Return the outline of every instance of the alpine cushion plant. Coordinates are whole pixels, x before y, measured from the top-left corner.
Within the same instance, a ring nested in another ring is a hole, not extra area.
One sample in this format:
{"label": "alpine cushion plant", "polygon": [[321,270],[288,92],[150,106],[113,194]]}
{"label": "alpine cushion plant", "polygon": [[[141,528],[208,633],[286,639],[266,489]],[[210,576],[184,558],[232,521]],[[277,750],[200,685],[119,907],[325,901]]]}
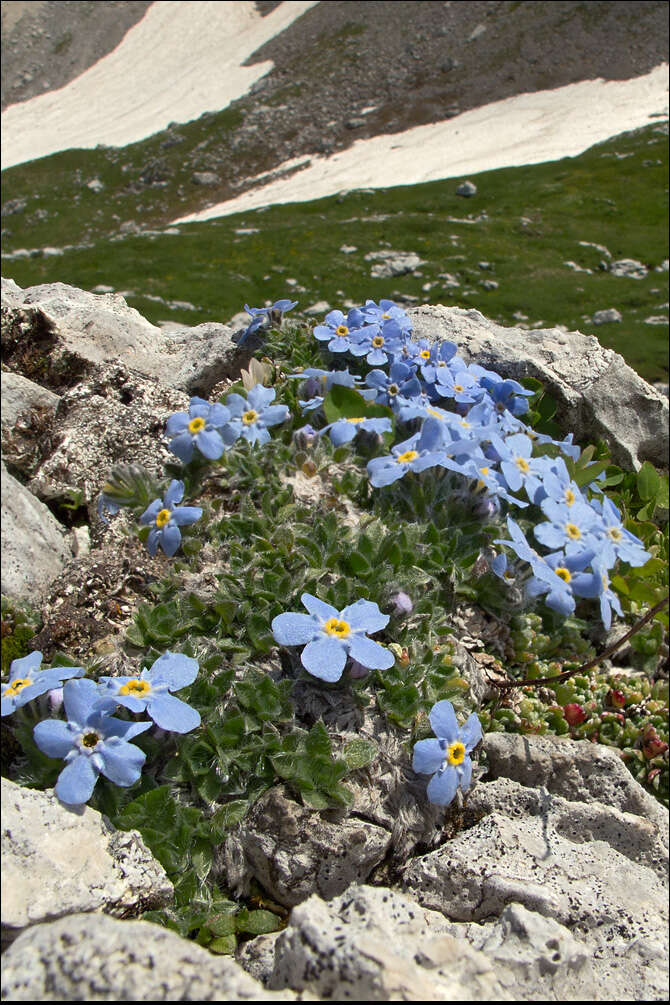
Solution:
{"label": "alpine cushion plant", "polygon": [[27,656],[11,662],[8,682],[2,685],[1,713],[3,717],[12,713],[32,700],[51,690],[60,688],[65,680],[81,677],[85,674],[84,668],[63,666],[40,670],[43,655],[38,650]]}
{"label": "alpine cushion plant", "polygon": [[148,669],[142,670],[138,677],[104,677],[100,679],[102,697],[113,699],[114,703],[121,705],[135,713],[146,712],[161,729],[179,733],[189,732],[200,724],[200,716],[197,710],[169,693],[192,684],[197,675],[199,667],[197,660],[181,654],[167,651]]}
{"label": "alpine cushion plant", "polygon": [[305,592],[300,599],[310,614],[290,613],[280,614],[272,620],[272,630],[275,640],[282,646],[305,646],[301,654],[301,663],[311,675],[328,682],[335,682],[341,679],[348,657],[368,669],[388,669],[395,663],[395,657],[390,651],[367,637],[367,633],[375,633],[385,628],[391,618],[383,614],[376,603],[361,599],[339,611],[334,607]]}
{"label": "alpine cushion plant", "polygon": [[156,555],[159,545],[168,557],[173,557],[181,543],[181,534],[179,527],[194,524],[202,515],[202,508],[176,505],[184,496],[184,482],[174,479],[170,484],[163,500],[155,499],[140,517],[140,523],[151,527],[147,540],[147,548],[152,557]]}
{"label": "alpine cushion plant", "polygon": [[145,753],[129,741],[152,726],[149,722],[128,722],[113,717],[108,713],[115,705],[114,699],[101,701],[100,691],[95,681],[85,679],[67,681],[63,690],[66,720],[52,719],[37,723],[33,732],[36,744],[42,752],[53,758],[64,758],[67,764],[60,774],[54,791],[62,802],[72,805],[82,805],[90,798],[100,773],[119,786],[128,787],[138,780],[146,757]]}
{"label": "alpine cushion plant", "polygon": [[434,705],[429,715],[430,723],[436,738],[418,741],[414,746],[413,767],[414,772],[433,775],[427,787],[427,794],[430,802],[442,806],[448,806],[454,798],[459,787],[463,793],[470,787],[473,767],[470,755],[483,737],[481,724],[476,714],[472,713],[460,729],[452,704],[447,700],[441,700]]}

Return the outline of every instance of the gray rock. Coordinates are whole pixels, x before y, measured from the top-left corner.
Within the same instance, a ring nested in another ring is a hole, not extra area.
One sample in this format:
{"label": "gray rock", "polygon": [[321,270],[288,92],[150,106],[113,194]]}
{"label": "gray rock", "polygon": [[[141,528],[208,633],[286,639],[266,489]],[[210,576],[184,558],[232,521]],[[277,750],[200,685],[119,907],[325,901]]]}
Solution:
{"label": "gray rock", "polygon": [[2,778],[2,845],[3,867],[2,924],[3,942],[11,941],[30,925],[51,921],[73,913],[101,911],[121,918],[152,908],[162,907],[172,901],[173,888],[162,867],[153,857],[136,831],[116,831],[102,815],[89,807],[73,810],[61,804],[51,790],[44,792],[24,788]]}
{"label": "gray rock", "polygon": [[477,193],[477,188],[475,184],[470,181],[465,181],[458,186],[456,190],[456,194],[467,198],[475,196]]}
{"label": "gray rock", "polygon": [[495,290],[499,288],[499,284],[496,280],[486,279],[481,281],[480,285],[487,291],[491,291]]}
{"label": "gray rock", "polygon": [[316,892],[326,900],[339,895],[352,883],[365,880],[384,857],[391,842],[391,834],[382,828],[358,819],[340,819],[332,822],[285,797],[279,789],[272,789],[259,800],[226,844],[225,855],[228,882],[237,894],[248,893],[250,878],[255,878],[280,903],[290,906],[300,903]]}
{"label": "gray rock", "polygon": [[425,910],[408,897],[387,889],[365,886],[354,886],[328,904],[315,896],[292,910],[288,928],[278,936],[274,945],[274,964],[269,979],[269,987],[311,991],[323,1000],[384,1001],[490,1001],[515,1000],[501,986],[488,958],[451,934],[442,914]]}
{"label": "gray rock", "polygon": [[194,172],[190,179],[192,184],[200,186],[214,186],[220,184],[221,179],[215,172],[207,171],[200,172]]}
{"label": "gray rock", "polygon": [[549,793],[577,802],[599,802],[620,811],[648,819],[658,828],[663,840],[667,843],[668,814],[653,797],[642,788],[627,769],[616,749],[603,745],[571,740],[562,737],[544,736],[525,737],[517,734],[487,733],[484,739],[490,779],[509,778],[526,786],[546,788]]}
{"label": "gray rock", "polygon": [[648,273],[647,267],[642,263],[633,259],[622,259],[606,264],[612,276],[625,277],[639,280],[645,278]]}
{"label": "gray rock", "polygon": [[2,552],[1,567],[1,592],[7,596],[35,601],[60,574],[72,556],[64,529],[45,506],[7,471],[3,462],[1,468],[1,510],[2,514],[1,531]]}
{"label": "gray rock", "polygon": [[20,416],[25,415],[36,409],[41,410],[48,414],[54,414],[60,400],[59,396],[24,377],[19,374],[3,370],[0,376],[2,400],[2,426],[3,436],[13,430]]}
{"label": "gray rock", "polygon": [[376,262],[371,269],[371,275],[375,278],[386,278],[404,275],[417,270],[424,262],[415,252],[382,251],[371,252],[365,255],[365,260]]}
{"label": "gray rock", "polygon": [[481,925],[475,924],[467,925],[459,934],[469,942],[472,947],[484,953],[493,964],[496,976],[502,985],[516,1000],[535,1001],[599,1001],[598,987],[593,971],[591,950],[572,936],[568,929],[554,920],[531,911],[519,904],[508,904],[495,922]]}
{"label": "gray rock", "polygon": [[593,324],[599,325],[611,323],[620,323],[622,320],[622,315],[618,310],[614,308],[600,310],[595,312],[592,319]]}
{"label": "gray rock", "polygon": [[[3,289],[3,330],[9,331],[16,343],[22,345],[35,338],[34,331],[48,331],[48,343],[43,347],[48,357],[48,374],[44,382],[54,386],[65,384],[71,386],[82,373],[90,372],[93,365],[121,360],[128,368],[168,386],[203,396],[228,373],[235,350],[230,329],[218,323],[208,322],[193,328],[184,327],[165,333],[147,321],[118,294],[97,295],[55,282],[20,291],[20,301],[14,288]],[[11,356],[6,360],[11,367]]]}
{"label": "gray rock", "polygon": [[644,324],[659,325],[663,325],[668,326],[669,322],[669,319],[667,315],[652,315],[644,319]]}
{"label": "gray rock", "polygon": [[519,328],[505,328],[487,319],[477,311],[438,305],[410,309],[415,338],[424,337],[433,342],[449,339],[457,343],[462,357],[512,378],[533,377],[542,381],[558,405],[558,418],[565,430],[574,432],[576,442],[582,445],[602,439],[608,442],[616,463],[637,469],[645,459],[662,468],[667,466],[668,444],[668,401],[632,370],[618,354],[601,346],[595,337],[553,329],[527,331]]}
{"label": "gray rock", "polygon": [[57,921],[29,928],[3,955],[2,998],[6,1001],[186,1001],[296,1000],[291,992],[269,993],[229,957],[213,955],[195,943],[157,925],[141,921],[122,921],[100,914],[75,914]]}
{"label": "gray rock", "polygon": [[86,187],[95,193],[98,193],[104,190],[105,187],[102,181],[97,177],[95,177],[88,182]]}

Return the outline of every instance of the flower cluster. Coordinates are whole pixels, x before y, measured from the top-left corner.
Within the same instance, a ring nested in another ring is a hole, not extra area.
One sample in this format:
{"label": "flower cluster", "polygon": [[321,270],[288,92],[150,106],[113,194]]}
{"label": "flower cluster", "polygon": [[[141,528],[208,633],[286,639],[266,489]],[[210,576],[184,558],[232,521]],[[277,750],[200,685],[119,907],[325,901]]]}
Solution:
{"label": "flower cluster", "polygon": [[272,405],[277,391],[259,384],[249,390],[246,400],[241,394],[233,393],[228,395],[225,405],[218,402],[211,404],[198,397],[190,398],[189,413],[177,412],[168,419],[166,430],[169,448],[185,465],[191,461],[196,449],[208,460],[216,460],[239,440],[245,440],[252,445],[263,444],[270,440],[269,427],[282,423],[290,416],[286,405]]}
{"label": "flower cluster", "polygon": [[283,315],[294,308],[298,302],[294,302],[287,299],[280,299],[272,304],[270,308],[253,308],[245,304],[244,310],[251,316],[252,320],[250,324],[239,339],[238,346],[242,346],[251,335],[259,331],[263,331],[274,325],[279,327],[283,320]]}
{"label": "flower cluster", "polygon": [[[566,615],[574,611],[577,597],[597,599],[604,625],[609,628],[613,610],[621,615],[620,604],[610,586],[610,573],[619,559],[631,566],[642,566],[651,557],[636,537],[623,527],[620,513],[607,498],[600,499],[595,485],[590,497],[572,481],[564,457],[576,461],[581,453],[569,434],[563,441],[535,432],[522,421],[532,393],[516,381],[461,358],[453,342],[412,341],[410,318],[391,301],[367,301],[363,307],[329,313],[313,335],[338,357],[364,358],[372,367],[363,386],[347,371],[305,371],[303,407],[314,423],[328,390],[338,383],[359,391],[364,403],[388,406],[398,426],[407,426],[411,435],[392,446],[390,454],[373,458],[366,464],[371,485],[377,489],[433,468],[460,476],[460,493],[483,517],[498,513],[505,507],[543,514],[533,533],[544,554],[529,545],[519,525],[509,516],[510,540],[498,540],[531,568],[531,575],[521,574],[529,597],[543,597],[548,606]],[[337,446],[351,441],[359,430],[369,430],[378,435],[391,429],[390,420],[363,415],[338,419],[322,428]],[[503,552],[493,561],[493,570],[508,582],[516,577]]]}
{"label": "flower cluster", "polygon": [[194,682],[199,665],[194,659],[168,651],[137,677],[103,677],[98,683],[83,677],[84,669],[80,667],[56,667],[49,670],[39,670],[43,654],[36,652],[11,664],[8,684],[2,684],[2,716],[10,714],[34,698],[62,686],[65,720],[51,719],[40,722],[34,727],[33,735],[38,748],[49,757],[65,759],[66,763],[55,786],[56,795],[65,804],[80,805],[89,800],[100,773],[119,786],[128,787],[139,779],[146,756],[131,740],[151,727],[151,722],[135,722],[117,718],[111,714],[120,705],[135,713],[145,712],[161,729],[185,734],[200,725],[200,716],[196,710],[170,693]]}

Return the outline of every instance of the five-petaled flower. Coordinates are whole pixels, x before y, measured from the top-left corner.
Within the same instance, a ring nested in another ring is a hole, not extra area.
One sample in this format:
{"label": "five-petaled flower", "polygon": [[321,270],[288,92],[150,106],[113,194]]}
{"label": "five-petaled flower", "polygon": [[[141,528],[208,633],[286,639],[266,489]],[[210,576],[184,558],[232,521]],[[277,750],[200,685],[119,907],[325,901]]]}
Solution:
{"label": "five-petaled flower", "polygon": [[115,704],[114,699],[101,703],[99,687],[92,679],[68,680],[63,689],[66,720],[52,719],[37,723],[33,732],[35,742],[41,751],[53,758],[64,758],[66,763],[57,780],[55,792],[59,799],[66,804],[79,805],[86,803],[91,795],[100,773],[117,785],[128,787],[139,779],[146,756],[144,752],[128,741],[150,728],[151,722],[133,722],[123,721],[108,714]]}
{"label": "five-petaled flower", "polygon": [[230,411],[218,402],[212,404],[198,397],[192,397],[190,401],[188,413],[181,412],[173,414],[167,421],[166,436],[169,440],[169,448],[185,465],[190,462],[196,449],[209,460],[216,460],[224,453],[225,446],[220,434],[220,428],[230,417]]}
{"label": "five-petaled flower", "polygon": [[242,395],[235,393],[229,394],[226,399],[226,406],[231,418],[222,426],[221,434],[228,447],[241,438],[246,440],[252,445],[268,443],[271,438],[267,427],[283,423],[289,416],[288,406],[279,404],[272,405],[276,392],[274,388],[267,388],[259,384],[250,389],[246,400]]}
{"label": "five-petaled flower", "polygon": [[2,686],[1,714],[4,718],[33,699],[62,686],[63,681],[84,675],[84,668],[63,666],[39,670],[43,658],[41,652],[36,651],[27,656],[11,662],[8,682]]}
{"label": "five-petaled flower", "polygon": [[145,669],[136,677],[101,677],[100,684],[104,686],[101,693],[104,699],[112,698],[115,703],[123,706],[135,713],[146,712],[161,729],[185,734],[200,725],[200,714],[189,705],[169,693],[192,684],[198,672],[198,661],[182,654],[166,651],[149,669]]}
{"label": "five-petaled flower", "polygon": [[301,663],[311,675],[328,682],[335,682],[339,680],[349,657],[367,669],[388,669],[394,664],[395,658],[389,650],[367,637],[367,633],[375,633],[385,628],[389,621],[389,616],[381,613],[377,604],[361,599],[339,611],[334,607],[305,592],[300,599],[310,614],[292,613],[280,614],[272,620],[272,629],[275,640],[282,646],[305,646],[301,655]]}
{"label": "five-petaled flower", "polygon": [[436,738],[418,741],[414,746],[413,771],[433,775],[427,787],[427,794],[430,802],[445,807],[451,803],[459,787],[465,793],[471,784],[473,766],[470,755],[482,738],[481,723],[474,712],[470,715],[463,727],[459,728],[452,704],[447,700],[441,700],[434,705],[429,715],[430,723]]}
{"label": "five-petaled flower", "polygon": [[174,479],[170,484],[163,500],[155,499],[140,517],[140,523],[151,527],[147,540],[147,547],[151,557],[156,554],[159,545],[168,557],[174,556],[181,543],[181,533],[178,527],[191,525],[202,516],[202,509],[198,507],[176,505],[184,496],[184,483]]}

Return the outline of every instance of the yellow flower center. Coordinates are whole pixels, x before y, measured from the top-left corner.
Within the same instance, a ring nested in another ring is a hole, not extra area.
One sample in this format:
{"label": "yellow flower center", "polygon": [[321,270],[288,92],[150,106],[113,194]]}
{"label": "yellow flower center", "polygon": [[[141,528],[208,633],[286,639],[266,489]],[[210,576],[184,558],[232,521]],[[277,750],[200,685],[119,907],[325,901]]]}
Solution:
{"label": "yellow flower center", "polygon": [[16,696],[22,689],[32,684],[33,680],[29,678],[17,679],[10,685],[9,685],[4,693],[3,697],[7,697],[11,698]]}
{"label": "yellow flower center", "polygon": [[562,579],[565,583],[569,583],[572,577],[570,571],[566,568],[562,567],[558,567],[555,571],[557,576]]}
{"label": "yellow flower center", "polygon": [[480,472],[483,476],[487,476],[489,473],[489,467],[481,467]]}
{"label": "yellow flower center", "polygon": [[623,535],[620,529],[616,527],[612,527],[607,530],[608,535],[613,541],[617,542],[622,539]]}
{"label": "yellow flower center", "polygon": [[378,348],[384,345],[384,340],[383,336],[379,335],[373,338],[371,343],[373,347]]}
{"label": "yellow flower center", "polygon": [[567,535],[573,540],[579,540],[582,536],[579,528],[575,524],[571,523],[567,523],[565,527]]}
{"label": "yellow flower center", "polygon": [[381,315],[382,319],[385,320],[390,318],[390,315],[387,313],[385,313]]}
{"label": "yellow flower center", "polygon": [[459,384],[454,384],[454,390],[459,393],[464,391],[464,386]]}
{"label": "yellow flower center", "polygon": [[464,761],[466,754],[466,750],[464,745],[461,741],[456,741],[448,747],[447,756],[447,760],[449,764],[453,766],[460,765]]}
{"label": "yellow flower center", "polygon": [[201,417],[196,417],[191,420],[188,424],[188,431],[191,435],[195,435],[201,432],[205,429],[206,423],[205,419]]}
{"label": "yellow flower center", "polygon": [[430,359],[430,351],[428,350],[424,350],[419,353],[420,357],[426,360]]}
{"label": "yellow flower center", "polygon": [[333,617],[328,620],[324,625],[323,628],[326,633],[341,639],[347,637],[350,633],[350,625],[344,620]]}
{"label": "yellow flower center", "polygon": [[242,415],[242,420],[245,425],[250,425],[256,422],[259,417],[259,413],[257,413],[254,409],[250,409]]}
{"label": "yellow flower center", "polygon": [[160,528],[164,527],[169,521],[171,517],[171,510],[164,508],[159,511],[156,517],[156,526]]}
{"label": "yellow flower center", "polygon": [[525,458],[519,457],[514,460],[517,466],[521,472],[526,473],[529,471],[530,466],[528,462]]}
{"label": "yellow flower center", "polygon": [[139,697],[143,697],[152,690],[149,682],[141,679],[132,679],[120,688],[119,694],[124,696]]}
{"label": "yellow flower center", "polygon": [[565,501],[568,506],[572,506],[576,500],[576,496],[574,492],[569,488],[565,490]]}
{"label": "yellow flower center", "polygon": [[335,331],[335,334],[340,337],[345,337],[349,332],[349,328],[345,325],[338,325]]}
{"label": "yellow flower center", "polygon": [[99,743],[100,737],[97,732],[91,731],[91,732],[84,734],[81,739],[81,742],[83,746],[90,749],[94,748]]}
{"label": "yellow flower center", "polygon": [[418,456],[418,452],[413,450],[408,450],[403,453],[397,457],[397,462],[402,464],[403,463],[409,463],[414,460]]}
{"label": "yellow flower center", "polygon": [[350,417],[352,418],[347,418],[347,420],[346,421],[353,424],[357,424],[363,421],[364,421],[364,417]]}
{"label": "yellow flower center", "polygon": [[388,391],[389,395],[397,395],[399,392],[399,387],[397,384],[393,383],[394,384],[389,385]]}

